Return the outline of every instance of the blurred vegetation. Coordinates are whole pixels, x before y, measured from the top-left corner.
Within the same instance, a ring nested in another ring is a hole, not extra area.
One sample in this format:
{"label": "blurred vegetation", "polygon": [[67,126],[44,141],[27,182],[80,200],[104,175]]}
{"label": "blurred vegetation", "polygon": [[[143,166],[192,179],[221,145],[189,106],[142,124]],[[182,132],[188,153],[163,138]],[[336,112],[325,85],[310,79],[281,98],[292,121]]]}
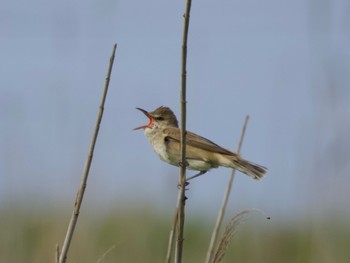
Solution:
{"label": "blurred vegetation", "polygon": [[[262,215],[251,215],[249,220],[240,225],[226,256],[223,262],[300,262],[330,262],[334,263],[349,262],[350,254],[348,247],[350,243],[350,227],[345,221],[306,220],[302,222],[280,222],[274,218],[266,221]],[[102,255],[110,248],[115,246],[105,257],[102,262],[164,262],[172,216],[165,216],[151,210],[132,210],[124,209],[120,211],[114,211],[107,215],[93,215],[81,214],[68,256],[68,262],[97,262]],[[70,215],[70,209],[49,210],[27,207],[23,209],[5,208],[0,209],[0,262],[54,262],[54,253],[56,243],[62,244]],[[185,239],[184,262],[204,262],[213,224],[215,224],[200,216],[188,219],[185,228]]]}

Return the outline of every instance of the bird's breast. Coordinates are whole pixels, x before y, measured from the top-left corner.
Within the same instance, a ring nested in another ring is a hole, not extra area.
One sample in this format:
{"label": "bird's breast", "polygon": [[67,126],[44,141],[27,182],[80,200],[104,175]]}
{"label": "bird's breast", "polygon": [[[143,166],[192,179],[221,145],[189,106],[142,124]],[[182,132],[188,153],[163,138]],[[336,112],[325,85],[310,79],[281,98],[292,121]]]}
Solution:
{"label": "bird's breast", "polygon": [[149,141],[152,146],[153,149],[162,160],[170,164],[177,165],[176,161],[172,160],[172,158],[170,158],[168,153],[167,150],[167,146],[164,139],[165,139],[166,135],[160,130],[156,131],[148,131],[148,133],[145,129],[145,134]]}
{"label": "bird's breast", "polygon": [[151,141],[151,143],[155,152],[158,154],[161,159],[167,162],[169,162],[169,157],[166,148],[166,144],[165,146],[164,140],[158,139]]}

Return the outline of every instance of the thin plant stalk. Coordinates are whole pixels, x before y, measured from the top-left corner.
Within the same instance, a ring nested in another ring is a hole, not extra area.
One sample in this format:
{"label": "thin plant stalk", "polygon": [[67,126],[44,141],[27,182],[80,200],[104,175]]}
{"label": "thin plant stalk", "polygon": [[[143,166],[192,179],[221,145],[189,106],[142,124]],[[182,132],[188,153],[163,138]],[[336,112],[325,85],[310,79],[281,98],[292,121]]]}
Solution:
{"label": "thin plant stalk", "polygon": [[177,223],[177,237],[175,249],[175,263],[182,263],[183,247],[184,233],[185,211],[185,202],[186,198],[185,195],[186,173],[186,108],[186,88],[187,72],[186,68],[187,62],[187,44],[189,24],[190,18],[191,0],[187,0],[186,4],[186,8],[184,16],[183,43],[182,41],[182,60],[181,83],[181,123],[180,127],[181,133],[181,140],[180,151],[181,161],[180,166],[179,185],[180,185],[177,202],[177,214],[178,218]]}
{"label": "thin plant stalk", "polygon": [[113,245],[113,246],[109,248],[106,252],[105,251],[99,259],[98,259],[96,263],[101,263],[107,255],[108,254],[114,249],[118,246],[117,245]]}
{"label": "thin plant stalk", "polygon": [[178,217],[178,210],[176,206],[173,222],[173,224],[169,235],[168,246],[166,258],[166,263],[170,263],[171,261],[171,257],[173,250],[174,237],[175,237],[177,223]]}
{"label": "thin plant stalk", "polygon": [[[235,169],[232,169],[232,171],[223,199],[222,205],[219,211],[214,229],[213,230],[208,250],[206,259],[205,263],[211,263],[214,254],[218,236],[222,223],[225,213],[227,205],[231,191],[233,182],[235,175]],[[245,133],[246,129],[249,119],[249,115],[247,115],[243,126],[239,143],[237,150],[238,153],[240,153]]]}
{"label": "thin plant stalk", "polygon": [[74,203],[73,211],[66,234],[64,242],[62,246],[62,250],[59,259],[59,263],[65,263],[67,259],[67,255],[77,222],[78,219],[83,198],[87,183],[87,181],[92,161],[95,146],[103,114],[105,101],[106,99],[108,89],[116,51],[117,46],[116,43],[113,47],[112,56],[111,54],[108,70],[103,92],[101,103],[99,107],[99,110],[95,128],[93,134],[88,154],[84,167],[82,179],[81,183],[76,199]]}
{"label": "thin plant stalk", "polygon": [[55,257],[55,263],[59,263],[59,256],[60,254],[59,250],[59,246],[60,245],[56,244]]}

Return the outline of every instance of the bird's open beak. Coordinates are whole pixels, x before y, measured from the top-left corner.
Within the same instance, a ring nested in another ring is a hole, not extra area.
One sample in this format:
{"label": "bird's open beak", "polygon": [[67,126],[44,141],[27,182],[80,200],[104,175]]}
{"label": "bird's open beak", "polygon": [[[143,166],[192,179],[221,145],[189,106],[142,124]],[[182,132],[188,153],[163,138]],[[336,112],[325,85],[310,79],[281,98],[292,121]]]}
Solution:
{"label": "bird's open beak", "polygon": [[144,129],[152,125],[153,122],[153,118],[152,117],[147,111],[140,108],[135,108],[137,109],[144,113],[149,119],[149,123],[146,125],[140,126],[133,129],[134,130]]}

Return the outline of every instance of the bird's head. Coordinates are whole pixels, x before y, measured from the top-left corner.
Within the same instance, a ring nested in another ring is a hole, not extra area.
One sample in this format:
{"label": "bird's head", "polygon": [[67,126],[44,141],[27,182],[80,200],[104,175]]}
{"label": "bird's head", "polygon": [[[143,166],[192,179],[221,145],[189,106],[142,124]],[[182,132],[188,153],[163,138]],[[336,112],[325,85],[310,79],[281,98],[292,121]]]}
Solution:
{"label": "bird's head", "polygon": [[149,121],[147,125],[140,126],[136,128],[134,128],[134,130],[150,128],[157,127],[178,127],[178,123],[177,119],[175,115],[171,109],[167,107],[162,106],[151,112],[147,112],[147,111],[140,108],[136,108],[145,114],[149,119]]}

